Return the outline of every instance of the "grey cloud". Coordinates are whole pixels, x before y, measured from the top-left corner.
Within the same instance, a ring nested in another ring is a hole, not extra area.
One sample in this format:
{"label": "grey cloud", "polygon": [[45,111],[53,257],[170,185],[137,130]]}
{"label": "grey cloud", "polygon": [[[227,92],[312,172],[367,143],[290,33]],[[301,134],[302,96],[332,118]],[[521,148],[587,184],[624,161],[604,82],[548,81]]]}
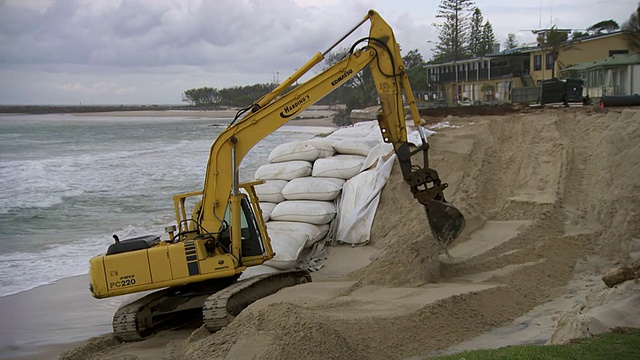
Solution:
{"label": "grey cloud", "polygon": [[201,2],[189,1],[181,3],[165,2],[145,2],[125,0],[114,6],[107,0],[99,11],[84,2],[57,0],[44,13],[3,5],[0,17],[0,42],[3,64],[22,64],[83,63],[97,65],[131,67],[152,67],[172,65],[206,65],[243,63],[243,59],[260,60],[276,59],[297,52],[308,53],[324,43],[328,30],[324,22],[333,21],[320,13],[314,14],[307,9],[303,12],[291,1],[209,1]]}
{"label": "grey cloud", "polygon": [[[132,103],[175,103],[179,102],[181,92],[192,87],[205,86],[221,87],[269,82],[277,71],[281,80],[305,63],[314,53],[325,50],[361,19],[369,6],[360,2],[347,3],[334,10],[320,7],[300,7],[290,0],[219,0],[213,1],[191,0],[52,0],[46,10],[12,6],[0,0],[0,103]],[[430,32],[426,25],[415,26],[411,17],[403,12],[403,16],[385,17],[392,25],[405,49],[413,49],[409,42],[419,42]],[[349,47],[356,37],[352,37],[340,46]],[[367,35],[365,28],[357,37]]]}

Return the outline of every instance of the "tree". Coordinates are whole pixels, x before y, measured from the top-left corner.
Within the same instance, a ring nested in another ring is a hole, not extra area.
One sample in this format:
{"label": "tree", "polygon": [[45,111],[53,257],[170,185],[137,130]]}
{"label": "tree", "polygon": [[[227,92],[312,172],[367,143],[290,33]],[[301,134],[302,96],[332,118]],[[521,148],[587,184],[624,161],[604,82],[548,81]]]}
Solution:
{"label": "tree", "polygon": [[589,33],[587,32],[577,31],[573,31],[571,35],[571,39],[573,40],[581,38],[588,36],[589,36]]}
{"label": "tree", "polygon": [[625,32],[625,38],[628,46],[633,52],[640,53],[640,2],[636,11],[636,12],[631,14],[628,20],[623,24],[622,28]]}
{"label": "tree", "polygon": [[479,55],[483,56],[486,54],[490,54],[494,52],[493,48],[496,41],[495,35],[494,35],[491,23],[487,20],[482,30],[481,51]]}
{"label": "tree", "polygon": [[473,12],[471,16],[469,33],[468,40],[468,52],[472,57],[479,56],[481,51],[483,30],[483,17],[480,9],[476,7]]}
{"label": "tree", "polygon": [[605,31],[608,33],[615,30],[619,29],[619,26],[617,22],[613,20],[604,20],[597,23],[586,29],[589,32],[593,34],[599,34]]}
{"label": "tree", "polygon": [[516,36],[514,33],[508,33],[507,38],[504,44],[505,49],[509,50],[510,49],[514,49],[518,47],[519,45],[517,41]]}
{"label": "tree", "polygon": [[225,106],[236,106],[243,107],[253,103],[253,102],[269,92],[273,89],[273,84],[257,84],[245,86],[238,86],[220,89],[218,92],[219,98],[220,98],[218,104]]}
{"label": "tree", "polygon": [[422,55],[419,53],[418,49],[415,49],[410,51],[402,58],[406,70],[412,69],[418,67],[423,67],[425,64],[425,62]]}
{"label": "tree", "polygon": [[183,92],[182,97],[182,101],[187,102],[191,105],[201,106],[212,105],[219,103],[220,98],[218,90],[213,88],[207,87],[203,87],[201,88],[196,88],[187,90]]}
{"label": "tree", "polygon": [[[357,108],[371,106],[377,104],[377,93],[370,68],[368,66],[345,82],[345,84],[334,91],[338,97],[333,99],[339,99],[347,105],[345,111],[334,117],[333,122],[339,125],[343,125],[346,121],[350,122],[349,115],[352,109]],[[345,48],[341,48],[327,55],[323,63],[323,70],[327,69],[349,55],[349,50]]]}
{"label": "tree", "polygon": [[415,49],[410,51],[403,57],[403,61],[405,68],[406,73],[409,78],[410,84],[413,90],[425,90],[427,85],[427,80],[426,69],[425,67],[426,63],[422,56],[417,49]]}
{"label": "tree", "polygon": [[[555,77],[555,64],[558,63],[558,59],[561,51],[569,49],[571,47],[571,43],[567,42],[568,38],[568,32],[562,31],[558,31],[554,25],[550,30],[544,32],[540,32],[537,37],[537,41],[541,48],[545,49],[548,54],[552,57],[554,64],[552,67],[552,78]],[[562,64],[558,64],[560,68]]]}
{"label": "tree", "polygon": [[441,0],[438,9],[437,18],[444,19],[444,23],[438,24],[434,24],[438,31],[439,42],[434,50],[434,59],[441,61],[448,61],[460,59],[468,57],[468,54],[465,48],[469,24],[469,18],[468,14],[471,10],[474,4],[473,0]]}
{"label": "tree", "polygon": [[227,88],[217,89],[209,87],[195,88],[184,91],[182,95],[182,101],[187,102],[191,105],[200,107],[227,106],[243,107],[248,105],[268,92],[272,89],[273,84],[256,84],[245,86],[238,86]]}

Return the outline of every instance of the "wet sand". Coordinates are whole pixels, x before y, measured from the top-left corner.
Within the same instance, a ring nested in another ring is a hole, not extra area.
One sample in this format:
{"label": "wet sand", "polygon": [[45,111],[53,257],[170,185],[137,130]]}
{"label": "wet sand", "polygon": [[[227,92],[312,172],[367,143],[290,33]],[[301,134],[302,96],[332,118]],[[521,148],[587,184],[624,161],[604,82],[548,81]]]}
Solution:
{"label": "wet sand", "polygon": [[[63,352],[76,348],[88,339],[112,333],[111,320],[116,310],[127,297],[119,297],[99,300],[92,298],[88,289],[88,276],[84,275],[65,279],[21,293],[0,298],[0,359],[41,360],[58,358]],[[324,268],[312,274],[314,282],[326,282],[335,283],[351,271],[369,264],[378,252],[373,248],[353,248],[349,246],[341,246],[329,248],[329,256]],[[161,333],[146,341],[147,345],[155,343],[160,350],[166,344],[169,337],[171,341],[186,340],[194,329],[189,329],[182,331],[176,331],[165,337]],[[332,294],[332,290],[321,285],[313,291],[316,297],[326,297]]]}
{"label": "wet sand", "polygon": [[38,287],[28,291],[0,298],[0,359],[12,358],[31,359],[46,359],[56,358],[58,354],[93,336],[97,336],[111,332],[111,319],[115,310],[123,299],[97,300],[91,297],[88,287],[88,275],[59,280],[53,284]]}
{"label": "wet sand", "polygon": [[[73,116],[97,116],[101,117],[126,118],[134,117],[139,118],[166,118],[170,117],[181,118],[206,119],[233,118],[236,114],[238,110],[232,109],[230,110],[148,110],[124,111],[115,111],[96,113],[74,113]],[[324,106],[311,106],[296,117],[288,122],[285,126],[307,126],[330,127],[337,127],[332,121],[333,115],[335,111]]]}

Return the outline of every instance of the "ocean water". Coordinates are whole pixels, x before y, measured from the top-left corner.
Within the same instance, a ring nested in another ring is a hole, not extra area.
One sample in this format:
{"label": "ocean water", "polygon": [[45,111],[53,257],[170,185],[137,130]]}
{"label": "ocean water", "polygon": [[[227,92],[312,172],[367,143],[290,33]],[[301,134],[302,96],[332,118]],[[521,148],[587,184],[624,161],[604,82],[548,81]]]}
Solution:
{"label": "ocean water", "polygon": [[[116,233],[121,239],[150,234],[162,235],[164,227],[174,223],[172,195],[202,189],[211,144],[230,119],[151,118],[62,115],[0,115],[0,297],[17,293],[64,278],[88,273],[88,259],[105,251]],[[270,135],[253,148],[240,167],[242,181],[252,180],[257,167],[266,163],[269,152],[278,144],[311,138],[327,128],[292,127],[282,128]]]}

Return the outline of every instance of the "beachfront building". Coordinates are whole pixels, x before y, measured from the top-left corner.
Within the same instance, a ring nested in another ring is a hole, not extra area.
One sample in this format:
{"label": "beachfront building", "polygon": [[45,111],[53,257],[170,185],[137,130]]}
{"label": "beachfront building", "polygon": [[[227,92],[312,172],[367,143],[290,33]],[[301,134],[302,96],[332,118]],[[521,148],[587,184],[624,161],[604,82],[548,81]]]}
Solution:
{"label": "beachfront building", "polygon": [[[469,104],[513,102],[518,103],[531,103],[540,99],[540,82],[556,77],[569,76],[563,69],[577,64],[606,58],[618,54],[628,54],[629,50],[622,31],[616,31],[611,33],[599,34],[566,41],[560,46],[558,58],[555,62],[548,50],[537,44],[533,44],[476,58],[427,65],[427,91],[423,98],[432,104],[464,105]],[[537,35],[545,36],[550,29],[533,31]],[[561,32],[571,31],[567,29],[552,29]]]}
{"label": "beachfront building", "polygon": [[588,96],[591,98],[599,98],[606,95],[629,95],[640,94],[640,54],[617,54],[599,60],[586,62],[575,65],[562,70],[563,77],[579,78],[584,81],[583,96]]}
{"label": "beachfront building", "polygon": [[[531,67],[530,71],[533,81],[538,85],[544,80],[554,77],[560,77],[565,68],[581,63],[593,61],[606,58],[618,54],[629,54],[629,48],[626,42],[624,33],[621,31],[594,35],[567,41],[562,44],[559,49],[559,55],[556,63],[549,53],[548,49],[538,47],[529,53]],[[538,30],[533,33],[544,36],[546,30]]]}
{"label": "beachfront building", "polygon": [[488,102],[508,102],[512,100],[511,93],[513,88],[535,87],[530,78],[530,57],[529,53],[533,49],[528,47],[523,47],[474,58],[427,65],[428,97],[431,103],[439,102],[456,105],[459,101],[463,104],[478,104]]}

